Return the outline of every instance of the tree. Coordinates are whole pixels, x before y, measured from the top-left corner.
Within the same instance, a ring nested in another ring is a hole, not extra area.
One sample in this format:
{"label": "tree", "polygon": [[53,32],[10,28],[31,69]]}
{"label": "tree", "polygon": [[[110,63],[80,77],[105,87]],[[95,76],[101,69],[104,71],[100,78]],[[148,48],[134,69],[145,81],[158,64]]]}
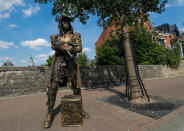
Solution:
{"label": "tree", "polygon": [[79,55],[78,53],[77,59],[80,66],[85,66],[89,65],[89,61],[90,62],[86,54],[87,53],[80,53]]}
{"label": "tree", "polygon": [[[77,59],[80,66],[86,66],[90,64],[90,61],[87,56],[86,53],[80,53],[79,55],[78,53]],[[45,61],[47,61],[47,65],[51,67],[52,66],[53,56],[49,56],[49,58]]]}
{"label": "tree", "polygon": [[128,75],[127,88],[131,88],[126,90],[128,95],[130,99],[138,98],[142,96],[143,94],[141,96],[140,86],[141,86],[138,81],[138,77],[136,72],[136,68],[133,59],[132,55],[132,51],[130,43],[130,26],[139,22],[143,25],[143,19],[144,21],[147,17],[147,13],[150,12],[154,12],[161,13],[164,9],[164,7],[167,2],[167,0],[100,0],[102,1],[97,0],[35,0],[35,2],[37,2],[46,4],[47,2],[51,2],[53,1],[53,7],[52,14],[55,15],[59,14],[63,14],[63,13],[70,16],[74,19],[79,18],[82,23],[86,23],[86,20],[89,19],[89,14],[97,14],[98,18],[98,24],[101,25],[105,25],[109,24],[113,22],[117,25],[119,25],[121,30],[121,36],[123,45],[125,52],[125,58],[127,65],[127,73]]}
{"label": "tree", "polygon": [[124,60],[122,55],[120,56],[121,49],[120,51],[119,47],[115,46],[111,46],[105,43],[106,44],[104,44],[97,49],[98,54],[97,61],[97,65],[122,65],[124,64]]}
{"label": "tree", "polygon": [[90,60],[90,62],[89,66],[91,67],[95,67],[96,65],[96,60],[94,59],[95,60]]}
{"label": "tree", "polygon": [[49,58],[47,60],[47,64],[50,68],[52,66],[53,56],[49,56]]}
{"label": "tree", "polygon": [[[180,59],[180,48],[178,44],[177,45],[177,40],[173,40],[172,43],[173,44],[175,48],[172,50],[163,47],[159,45],[158,46],[158,42],[157,38],[158,36],[155,32],[151,32],[144,28],[140,27],[134,27],[134,30],[132,30],[131,35],[131,42],[133,45],[135,55],[136,59],[136,63],[140,65],[161,65],[170,67],[172,69],[177,69],[179,65]],[[123,50],[120,46],[121,42],[119,37],[117,36],[119,35],[110,35],[110,38],[101,46],[97,49],[97,56],[98,54],[97,60],[97,64],[100,65],[119,65],[124,64],[123,58],[124,56]]]}
{"label": "tree", "polygon": [[97,50],[97,57],[98,55],[96,63],[98,65],[122,65],[126,64],[124,62],[124,54],[123,49],[121,45],[121,42],[118,35],[113,35],[112,32],[108,40],[106,40],[104,44],[100,46]]}

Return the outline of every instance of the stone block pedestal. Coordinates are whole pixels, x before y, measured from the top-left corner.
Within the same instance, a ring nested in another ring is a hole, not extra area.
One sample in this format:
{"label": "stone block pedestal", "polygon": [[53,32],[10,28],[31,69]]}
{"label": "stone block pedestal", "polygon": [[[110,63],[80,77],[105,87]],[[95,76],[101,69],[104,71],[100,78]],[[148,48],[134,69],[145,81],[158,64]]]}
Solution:
{"label": "stone block pedestal", "polygon": [[81,96],[68,95],[70,96],[66,96],[62,97],[61,104],[61,120],[62,126],[83,126],[82,108],[82,100]]}

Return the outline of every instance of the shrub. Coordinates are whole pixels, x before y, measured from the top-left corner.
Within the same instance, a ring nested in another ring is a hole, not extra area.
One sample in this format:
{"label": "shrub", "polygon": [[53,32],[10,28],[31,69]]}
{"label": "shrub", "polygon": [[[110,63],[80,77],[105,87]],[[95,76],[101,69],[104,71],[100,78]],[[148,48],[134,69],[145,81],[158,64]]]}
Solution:
{"label": "shrub", "polygon": [[142,65],[146,64],[159,65],[167,66],[173,69],[175,69],[179,67],[180,57],[180,48],[178,44],[177,43],[177,39],[173,40],[172,43],[175,49],[171,50],[158,45],[156,39],[153,39],[152,34],[148,31],[144,29],[141,30],[136,30],[132,33],[133,38],[132,42],[135,49],[135,52],[137,63]]}
{"label": "shrub", "polygon": [[80,66],[88,66],[90,61],[87,56],[86,53],[81,52],[83,53],[78,54],[77,59]]}
{"label": "shrub", "polygon": [[51,67],[52,66],[53,56],[49,56],[49,58],[45,61],[47,61],[47,65]]}
{"label": "shrub", "polygon": [[124,64],[123,51],[120,40],[119,39],[119,38],[111,34],[110,40],[109,38],[103,45],[101,45],[97,50],[97,59],[96,64],[99,65],[122,65]]}
{"label": "shrub", "polygon": [[[153,37],[152,33],[143,28],[141,28],[135,27],[134,31],[132,33],[131,41],[135,56],[137,64],[144,65],[161,65],[165,66],[165,65],[173,69],[174,69],[178,68],[180,60],[180,49],[178,43],[177,45],[177,40],[172,41],[175,48],[172,50],[167,49],[158,45],[157,42],[156,37]],[[123,46],[121,41],[119,37],[111,34],[109,39],[99,48],[97,50],[97,64],[100,65],[120,65],[124,64]]]}

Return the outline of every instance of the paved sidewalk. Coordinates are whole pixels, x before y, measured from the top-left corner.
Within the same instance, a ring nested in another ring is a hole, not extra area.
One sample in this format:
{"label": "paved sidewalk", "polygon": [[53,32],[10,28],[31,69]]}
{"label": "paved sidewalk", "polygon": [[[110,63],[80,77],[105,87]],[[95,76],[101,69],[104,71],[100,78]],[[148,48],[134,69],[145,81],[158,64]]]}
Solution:
{"label": "paved sidewalk", "polygon": [[[117,90],[123,92],[125,89],[125,84],[117,87],[112,87],[112,90],[108,90],[104,88],[97,89],[93,90],[82,90],[83,102],[83,106],[85,111],[89,113],[90,117],[89,119],[84,119],[84,127],[61,127],[61,113],[57,110],[58,114],[56,116],[50,129],[47,129],[47,131],[100,131],[152,131],[156,130],[161,131],[172,129],[174,131],[184,131],[184,106],[181,107],[165,116],[160,119],[156,120],[119,107],[97,100],[96,99],[108,96],[115,95]],[[42,125],[46,115],[46,94],[36,94],[38,95],[16,97],[12,98],[0,98],[0,131],[43,131]],[[155,80],[145,80],[144,82],[149,94],[154,96],[158,96],[174,98],[184,100],[184,77],[175,77],[173,78],[167,78]],[[65,95],[72,94],[71,90],[64,92],[58,92],[55,108],[58,109],[58,105],[60,104],[60,98]]]}
{"label": "paved sidewalk", "polygon": [[184,129],[184,113],[180,113],[182,114],[177,115],[175,118],[170,120],[156,130],[161,131],[183,131]]}

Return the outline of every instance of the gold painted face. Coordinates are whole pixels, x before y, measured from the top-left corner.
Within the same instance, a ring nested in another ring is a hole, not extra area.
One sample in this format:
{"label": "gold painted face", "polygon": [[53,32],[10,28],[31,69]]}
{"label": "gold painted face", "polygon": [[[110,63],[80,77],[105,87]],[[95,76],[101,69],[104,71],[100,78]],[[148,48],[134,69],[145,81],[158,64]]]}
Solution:
{"label": "gold painted face", "polygon": [[63,26],[66,31],[69,27],[70,25],[70,22],[66,20],[62,20],[64,21],[61,21],[61,23]]}

